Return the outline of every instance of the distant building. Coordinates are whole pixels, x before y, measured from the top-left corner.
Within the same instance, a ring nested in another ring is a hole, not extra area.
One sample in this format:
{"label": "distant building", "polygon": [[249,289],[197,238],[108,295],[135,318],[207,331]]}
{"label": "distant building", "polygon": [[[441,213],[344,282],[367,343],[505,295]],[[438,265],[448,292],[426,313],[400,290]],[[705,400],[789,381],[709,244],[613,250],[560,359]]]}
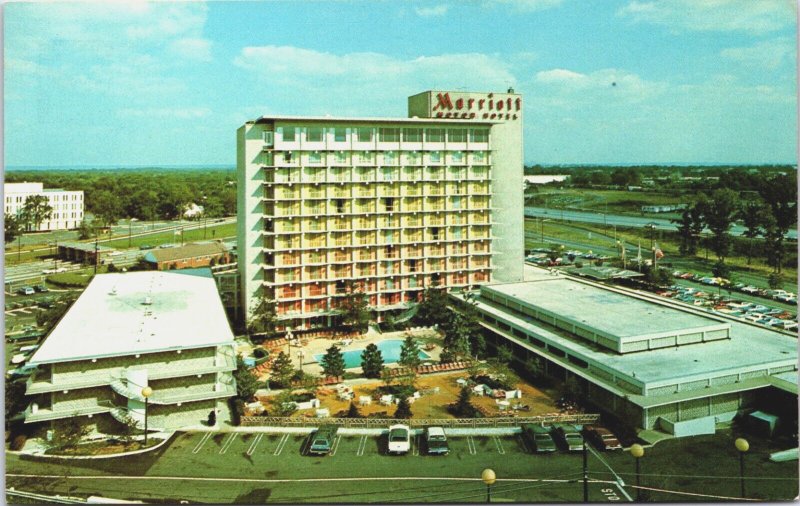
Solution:
{"label": "distant building", "polygon": [[194,268],[230,263],[231,257],[225,245],[220,240],[206,243],[193,243],[181,246],[166,248],[159,248],[151,250],[143,257],[144,261],[149,263],[157,270],[162,270]]}
{"label": "distant building", "polygon": [[169,430],[201,424],[213,409],[223,408],[225,400],[237,393],[232,371],[236,368],[234,340],[213,279],[175,272],[129,272],[131,273],[97,275],[29,360],[29,364],[40,368],[28,381],[26,393],[31,402],[25,413],[25,423],[98,415],[97,424],[132,421],[137,427],[143,427],[145,406],[142,389],[149,386],[148,429]]}
{"label": "distant building", "polygon": [[592,403],[598,408],[645,429],[658,429],[677,435],[689,435],[714,432],[716,424],[727,422],[744,410],[753,408],[782,413],[788,418],[797,416],[797,337],[639,293],[527,267],[526,282],[482,286],[475,305],[488,342],[512,347],[515,359],[522,363],[534,357],[542,359],[546,373],[562,380],[574,378]]}
{"label": "distant building", "polygon": [[4,213],[17,216],[22,210],[26,200],[29,196],[40,195],[46,197],[53,210],[50,219],[43,221],[35,231],[61,230],[78,228],[84,216],[84,191],[70,191],[59,189],[44,189],[43,183],[31,182],[22,183],[4,183]]}
{"label": "distant building", "polygon": [[553,182],[562,182],[568,179],[570,177],[567,175],[527,175],[523,177],[526,184],[545,184]]}
{"label": "distant building", "polygon": [[657,205],[641,206],[641,212],[660,213],[678,211],[685,210],[688,206],[687,204],[677,204],[675,205]]}

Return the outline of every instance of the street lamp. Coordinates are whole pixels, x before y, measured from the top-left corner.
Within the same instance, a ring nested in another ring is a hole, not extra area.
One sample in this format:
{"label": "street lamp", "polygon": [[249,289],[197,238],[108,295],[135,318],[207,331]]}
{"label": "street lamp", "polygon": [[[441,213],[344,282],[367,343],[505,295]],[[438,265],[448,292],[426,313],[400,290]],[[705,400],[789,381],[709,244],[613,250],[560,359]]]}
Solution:
{"label": "street lamp", "polygon": [[305,352],[302,350],[301,350],[297,352],[297,354],[299,361],[299,366],[301,374],[302,374],[303,370],[303,363]]}
{"label": "street lamp", "polygon": [[131,218],[130,220],[129,218],[129,237],[128,248],[130,248],[132,243],[132,223],[135,221],[139,221],[135,218]]}
{"label": "street lamp", "polygon": [[735,441],[735,446],[739,453],[740,473],[740,477],[741,497],[744,498],[745,496],[744,463],[744,455],[749,449],[749,443],[746,439],[742,438],[737,438]]}
{"label": "street lamp", "polygon": [[481,480],[486,484],[487,488],[487,503],[491,502],[491,487],[496,481],[496,476],[495,472],[491,469],[487,468],[482,471],[481,476]]}
{"label": "street lamp", "polygon": [[145,424],[144,429],[144,445],[147,446],[148,434],[148,411],[149,397],[152,395],[153,391],[151,387],[148,386],[141,389],[141,394],[145,401],[145,413],[144,420]]}
{"label": "street lamp", "polygon": [[637,491],[636,492],[636,498],[637,502],[641,502],[640,475],[640,460],[644,453],[644,449],[640,444],[635,444],[630,447],[630,452],[635,460],[636,482]]}

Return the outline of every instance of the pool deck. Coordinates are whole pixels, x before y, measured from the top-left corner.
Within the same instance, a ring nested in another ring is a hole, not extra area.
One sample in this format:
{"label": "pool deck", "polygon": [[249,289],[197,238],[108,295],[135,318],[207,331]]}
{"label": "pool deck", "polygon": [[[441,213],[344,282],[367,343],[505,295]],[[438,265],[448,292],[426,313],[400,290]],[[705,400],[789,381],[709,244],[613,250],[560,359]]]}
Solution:
{"label": "pool deck", "polygon": [[[305,346],[299,347],[291,346],[291,357],[294,363],[299,366],[299,359],[298,352],[302,350],[304,354],[302,367],[304,371],[317,375],[322,375],[322,368],[313,356],[324,354],[328,348],[334,344],[342,342],[341,338],[332,339],[326,338],[315,338]],[[361,350],[369,344],[389,340],[404,340],[409,333],[417,339],[422,339],[428,337],[439,336],[433,330],[421,330],[419,331],[404,331],[381,333],[369,333],[354,339],[346,346],[339,346],[343,352],[355,350]],[[432,350],[421,350],[429,356],[428,360],[438,363],[442,347],[438,346]],[[350,372],[360,372],[360,367],[346,369]],[[387,364],[389,368],[396,367],[396,364]]]}

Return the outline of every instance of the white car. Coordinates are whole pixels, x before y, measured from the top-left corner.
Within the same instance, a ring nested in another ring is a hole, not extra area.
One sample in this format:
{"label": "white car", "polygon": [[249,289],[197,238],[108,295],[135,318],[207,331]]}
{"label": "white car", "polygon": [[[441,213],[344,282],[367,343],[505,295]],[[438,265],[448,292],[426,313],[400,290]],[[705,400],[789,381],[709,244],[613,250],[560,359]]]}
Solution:
{"label": "white car", "polygon": [[388,447],[388,452],[391,454],[404,454],[410,452],[410,429],[407,425],[400,424],[389,426]]}

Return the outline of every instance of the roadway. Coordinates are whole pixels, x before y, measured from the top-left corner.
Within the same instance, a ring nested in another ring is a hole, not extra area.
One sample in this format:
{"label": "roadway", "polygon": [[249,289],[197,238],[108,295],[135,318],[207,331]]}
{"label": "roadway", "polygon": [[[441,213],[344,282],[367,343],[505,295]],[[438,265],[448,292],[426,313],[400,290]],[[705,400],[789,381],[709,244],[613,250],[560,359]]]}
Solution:
{"label": "roadway", "polygon": [[[650,223],[655,229],[676,231],[676,224],[672,223],[669,219],[608,214],[604,213],[526,206],[525,211],[525,217],[534,218],[544,218],[587,223],[636,228],[643,228]],[[735,223],[730,230],[730,234],[739,236],[743,234],[746,228]],[[797,229],[792,229],[787,232],[787,237],[795,241],[797,240]],[[706,234],[711,232],[705,229]]]}

